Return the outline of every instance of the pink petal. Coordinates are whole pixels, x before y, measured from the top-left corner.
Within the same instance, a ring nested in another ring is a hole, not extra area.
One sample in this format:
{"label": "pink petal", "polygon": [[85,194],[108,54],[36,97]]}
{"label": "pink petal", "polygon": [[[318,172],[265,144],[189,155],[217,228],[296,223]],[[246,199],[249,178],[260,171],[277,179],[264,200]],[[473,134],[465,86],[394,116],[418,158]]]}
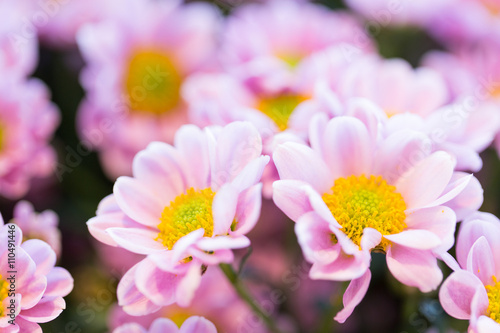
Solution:
{"label": "pink petal", "polygon": [[[468,185],[473,176],[472,174],[467,174],[462,177],[453,181],[452,183],[450,182],[444,191],[444,194],[434,201],[428,205],[428,207],[441,205],[448,202],[456,197],[463,192]],[[481,200],[482,198],[482,192],[481,194]]]}
{"label": "pink petal", "polygon": [[452,273],[445,281],[444,281],[440,289],[439,294],[440,303],[445,311],[451,316],[460,319],[470,319],[471,315],[471,303],[476,291],[483,290],[479,295],[480,296],[479,300],[482,305],[487,307],[489,303],[485,288],[479,279],[471,273],[463,270]]}
{"label": "pink petal", "polygon": [[235,217],[238,200],[239,193],[235,187],[230,184],[225,184],[216,193],[212,204],[212,208],[214,223],[213,235],[223,235],[227,234],[230,230],[232,224]]}
{"label": "pink petal", "polygon": [[147,258],[139,262],[135,275],[135,281],[137,288],[143,295],[154,303],[163,306],[169,305],[175,302],[175,291],[180,278],[176,275],[159,269],[154,262]]}
{"label": "pink petal", "polygon": [[485,285],[489,285],[493,283],[492,278],[495,274],[495,264],[492,252],[489,244],[487,240],[484,236],[481,236],[473,245],[469,253],[467,260],[467,270],[477,276],[481,281]]}
{"label": "pink petal", "polygon": [[430,231],[426,230],[406,230],[399,233],[385,236],[383,237],[394,243],[410,248],[422,250],[429,250],[438,247],[441,243],[441,239]]}
{"label": "pink petal", "polygon": [[113,246],[119,246],[107,232],[107,229],[111,228],[120,227],[126,227],[139,228],[144,226],[127,217],[123,212],[119,211],[114,213],[108,213],[91,218],[87,223],[88,229],[92,236],[101,242],[108,245]]}
{"label": "pink petal", "polygon": [[38,304],[31,308],[22,311],[21,314],[27,320],[39,323],[45,323],[54,319],[64,310],[66,306],[65,302],[62,297],[44,297]]}
{"label": "pink petal", "polygon": [[28,254],[35,263],[36,265],[36,275],[46,275],[54,268],[56,261],[56,255],[53,249],[46,243],[38,239],[32,239],[24,242],[21,246]]}
{"label": "pink petal", "polygon": [[483,236],[487,239],[494,258],[496,267],[500,267],[500,242],[497,241],[500,239],[500,221],[492,214],[479,212],[473,215],[468,219],[462,222],[457,239],[456,252],[456,256],[459,263],[462,267],[466,267],[467,263],[467,259],[469,252],[476,240]]}
{"label": "pink petal", "polygon": [[[334,178],[365,174],[369,173],[372,165],[373,143],[366,127],[360,120],[352,117],[336,117],[330,121],[326,127],[323,140],[325,141],[324,146],[323,156]],[[305,159],[303,163],[312,164],[313,161]],[[318,192],[322,193],[327,192],[323,190]],[[328,185],[334,185],[330,181]]]}
{"label": "pink petal", "polygon": [[137,222],[150,227],[156,227],[159,223],[164,206],[161,201],[142,184],[137,180],[133,178],[123,176],[118,178],[115,183],[113,191],[118,204],[125,214]]}
{"label": "pink petal", "polygon": [[405,222],[408,226],[408,230],[426,230],[431,232],[443,241],[450,237],[454,239],[454,235],[456,223],[456,218],[454,213],[450,208],[441,206],[427,208],[421,209],[408,213]]}
{"label": "pink petal", "polygon": [[216,189],[225,183],[230,182],[240,173],[247,164],[261,155],[262,149],[262,144],[260,136],[256,128],[248,122],[233,122],[223,128],[217,138],[217,145],[215,149],[215,163],[212,169],[211,180]]}
{"label": "pink petal", "polygon": [[190,250],[191,257],[198,259],[202,263],[208,266],[217,265],[221,263],[230,263],[234,261],[234,255],[232,251],[228,249],[223,249],[217,250],[212,253],[208,253],[195,248]]}
{"label": "pink petal", "polygon": [[[179,329],[177,325],[171,320],[166,318],[159,318],[154,320],[149,329],[148,333],[175,333],[179,331]],[[122,333],[126,333],[128,332],[124,332]]]}
{"label": "pink petal", "polygon": [[[142,326],[136,323],[129,323],[122,325],[114,330],[113,329],[113,333],[149,333]],[[173,331],[171,332],[175,332],[177,331]],[[168,332],[170,331],[165,331]]]}
{"label": "pink petal", "polygon": [[260,183],[251,187],[239,195],[237,207],[236,212],[236,226],[235,230],[230,232],[230,234],[236,236],[245,234],[251,231],[257,222],[260,216],[262,203],[262,184]]}
{"label": "pink petal", "polygon": [[109,228],[107,231],[111,238],[120,246],[132,252],[146,255],[154,252],[166,250],[166,247],[159,241],[155,240],[158,236],[158,231],[151,230],[143,228]]}
{"label": "pink petal", "polygon": [[330,224],[331,227],[339,228],[340,230],[341,226],[338,223],[321,196],[313,189],[309,186],[305,186],[304,189],[308,197],[311,206],[317,214]]}
{"label": "pink petal", "polygon": [[[483,189],[479,181],[476,177],[472,176],[463,191],[445,204],[454,210],[457,216],[457,220],[460,221],[472,213],[476,211],[480,208],[483,203]],[[463,179],[468,174],[461,172],[455,172],[453,175],[450,183],[445,191],[446,193],[448,188],[454,185],[457,180]]]}
{"label": "pink petal", "polygon": [[273,159],[278,171],[280,179],[292,179],[302,181],[312,186],[318,193],[326,193],[333,184],[330,171],[324,161],[310,148],[301,144],[291,142],[287,142],[278,146],[273,155]]}
{"label": "pink petal", "polygon": [[500,333],[500,324],[492,319],[488,317],[484,316],[480,316],[477,322],[477,332],[499,333]]}
{"label": "pink petal", "polygon": [[315,263],[319,263],[323,265],[331,263],[337,259],[341,251],[340,245],[332,243],[332,233],[327,222],[325,221],[314,212],[310,212],[305,214],[299,219],[295,225],[295,232],[302,250],[306,259],[310,262]]}
{"label": "pink petal", "polygon": [[175,262],[179,261],[185,258],[191,247],[204,237],[204,230],[203,228],[193,231],[177,240],[172,249],[173,254],[172,260]]}
{"label": "pink petal", "polygon": [[436,152],[415,165],[414,167],[404,174],[397,180],[395,185],[398,191],[404,198],[408,210],[423,207],[431,203],[441,195],[448,184],[452,176],[455,163],[452,157],[448,154],[444,152]]}
{"label": "pink petal", "polygon": [[175,133],[175,146],[183,157],[185,161],[192,161],[196,157],[196,163],[186,163],[185,169],[182,170],[186,174],[187,182],[187,187],[193,187],[199,189],[208,187],[208,182],[210,174],[210,168],[207,142],[205,133],[197,127],[193,125],[184,125]]}
{"label": "pink petal", "polygon": [[250,241],[247,237],[243,236],[236,237],[230,236],[216,236],[212,238],[205,237],[201,239],[197,242],[197,246],[201,249],[205,251],[213,251],[223,249],[237,249],[247,247],[250,245]]}
{"label": "pink petal", "polygon": [[184,192],[186,187],[185,183],[184,166],[181,162],[178,152],[166,144],[158,142],[154,142],[149,145],[146,150],[141,151],[134,157],[133,164],[133,173],[137,180],[151,191],[150,195],[158,197],[158,200],[164,204],[166,204],[173,200],[179,194]]}
{"label": "pink petal", "polygon": [[362,249],[366,251],[368,251],[372,249],[377,246],[381,242],[382,238],[382,234],[378,231],[376,229],[370,228],[365,228],[363,231],[363,235],[362,235],[360,244]]}
{"label": "pink petal", "polygon": [[200,284],[201,280],[201,267],[198,263],[192,262],[189,269],[185,275],[181,277],[176,289],[175,292],[176,302],[180,305],[178,306],[186,307],[190,305],[194,297],[194,295]]}
{"label": "pink petal", "polygon": [[[18,325],[19,331],[20,332],[40,333],[44,333],[43,332],[41,328],[38,324],[24,319],[22,315],[17,317],[16,316],[15,325],[9,325],[8,329],[6,329],[5,333],[15,333],[19,332],[15,330],[15,329]],[[11,326],[14,330],[13,331],[7,330],[11,328]]]}
{"label": "pink petal", "polygon": [[119,305],[122,306],[124,311],[130,315],[139,316],[155,312],[161,308],[161,307],[153,303],[147,298],[137,289],[135,281],[135,275],[140,262],[129,269],[119,282],[117,289],[117,294]]}
{"label": "pink petal", "polygon": [[180,333],[217,333],[217,330],[214,324],[202,317],[194,316],[187,319],[181,326]]}
{"label": "pink petal", "polygon": [[344,308],[336,315],[334,319],[340,323],[344,323],[346,320],[352,313],[357,305],[361,302],[365,295],[368,289],[371,278],[371,273],[369,269],[362,276],[358,278],[351,281],[349,285],[344,294],[343,299]]}
{"label": "pink petal", "polygon": [[424,134],[420,132],[408,130],[401,130],[386,138],[380,145],[374,162],[373,174],[381,175],[388,183],[392,183],[422,159],[428,156],[431,151],[430,139]]}
{"label": "pink petal", "polygon": [[247,164],[235,178],[232,182],[232,185],[240,192],[260,182],[265,166],[270,162],[270,156],[260,156]]}
{"label": "pink petal", "polygon": [[303,181],[287,179],[288,180],[278,180],[273,183],[273,200],[277,207],[283,211],[291,220],[296,221],[304,214],[313,210],[305,190],[306,185],[308,184]]}
{"label": "pink petal", "polygon": [[409,286],[418,287],[421,292],[428,292],[437,288],[442,280],[442,273],[437,263],[435,256],[429,251],[418,250],[405,247],[400,245],[393,244],[388,247],[386,258],[388,267],[394,277],[402,283]]}
{"label": "pink petal", "polygon": [[61,296],[63,297],[69,294],[72,290],[74,285],[74,281],[70,273],[65,269],[61,267],[54,267],[47,276],[47,287],[44,293],[44,297],[51,296],[55,297],[57,296]]}

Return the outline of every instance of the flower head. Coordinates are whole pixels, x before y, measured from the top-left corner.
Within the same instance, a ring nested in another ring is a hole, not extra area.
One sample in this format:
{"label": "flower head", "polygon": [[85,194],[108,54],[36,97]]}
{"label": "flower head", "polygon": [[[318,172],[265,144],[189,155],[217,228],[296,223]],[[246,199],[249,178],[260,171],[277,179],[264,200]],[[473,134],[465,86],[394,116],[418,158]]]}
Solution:
{"label": "flower head", "polygon": [[209,321],[202,317],[194,316],[187,319],[180,328],[171,320],[166,318],[159,318],[154,321],[148,330],[138,324],[133,323],[124,325],[117,328],[112,332],[117,333],[217,333],[215,326]]}
{"label": "flower head", "polygon": [[[430,153],[425,147],[426,136],[419,132],[399,131],[385,138],[379,136],[378,131],[379,124],[366,113],[365,123],[353,117],[337,117],[325,123],[323,117],[317,117],[313,120],[310,133],[311,148],[297,143],[285,143],[278,147],[273,156],[281,179],[274,183],[273,200],[296,223],[295,230],[306,259],[313,264],[309,276],[315,279],[352,280],[344,296],[345,309],[338,314],[336,319],[341,322],[345,321],[366,292],[371,276],[369,269],[371,251],[386,253],[389,271],[401,282],[427,292],[437,288],[443,277],[435,259],[453,245],[455,225],[457,220],[454,211],[445,205],[466,188],[472,175],[454,174],[455,162],[451,156],[443,152]],[[418,162],[412,160],[416,153],[424,155]]]}
{"label": "flower head", "polygon": [[452,316],[459,319],[470,319],[469,331],[478,333],[495,332],[500,331],[500,256],[498,240],[500,236],[500,221],[493,215],[486,213],[477,213],[472,215],[462,223],[457,241],[456,252],[459,265],[452,267],[456,270],[446,279],[441,287],[439,295],[440,301],[445,311]]}
{"label": "flower head", "polygon": [[[152,143],[135,157],[133,167],[134,177],[120,177],[115,184],[114,194],[104,199],[99,206],[96,217],[88,222],[90,232],[99,240],[109,245],[120,246],[132,252],[148,256],[129,270],[120,283],[118,293],[120,304],[126,307],[127,312],[139,312],[143,314],[175,302],[185,306],[189,304],[193,293],[198,286],[202,271],[208,266],[234,260],[231,249],[249,246],[249,240],[244,235],[251,230],[259,217],[261,200],[261,186],[259,182],[263,169],[270,159],[261,155],[262,149],[260,137],[256,129],[248,123],[233,123],[223,128],[210,127],[203,131],[191,125],[183,126],[176,135],[174,146],[157,142]],[[149,304],[147,309],[140,309],[137,303],[140,298]]]}
{"label": "flower head", "polygon": [[[0,267],[0,328],[5,332],[33,332],[41,330],[38,324],[50,321],[57,317],[66,306],[63,297],[70,293],[73,288],[73,280],[69,272],[60,267],[54,267],[56,260],[56,254],[48,244],[35,238],[22,243],[22,230],[14,224],[5,224],[0,231],[0,256],[2,260]],[[15,262],[9,261],[9,253],[15,253]]]}
{"label": "flower head", "polygon": [[183,124],[187,123],[186,111],[180,92],[184,79],[193,72],[211,67],[215,44],[215,34],[218,24],[218,15],[212,6],[202,3],[182,5],[175,1],[166,3],[151,1],[129,1],[127,11],[119,10],[109,13],[109,17],[96,23],[87,25],[81,29],[77,37],[79,47],[87,63],[83,71],[81,81],[88,95],[79,108],[78,124],[81,136],[91,147],[99,151],[106,172],[113,178],[131,173],[130,166],[135,154],[146,147],[149,142],[157,140],[172,142],[175,131]]}

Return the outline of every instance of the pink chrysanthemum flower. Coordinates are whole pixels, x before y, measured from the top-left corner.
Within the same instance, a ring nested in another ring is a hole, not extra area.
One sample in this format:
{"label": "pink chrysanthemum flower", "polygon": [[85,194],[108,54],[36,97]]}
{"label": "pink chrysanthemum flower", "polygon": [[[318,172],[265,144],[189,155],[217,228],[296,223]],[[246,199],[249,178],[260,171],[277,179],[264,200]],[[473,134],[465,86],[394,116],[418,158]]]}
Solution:
{"label": "pink chrysanthemum flower", "polygon": [[444,310],[450,315],[456,318],[470,320],[469,332],[480,333],[500,332],[500,221],[490,213],[477,213],[462,222],[457,240],[456,250],[458,262],[462,268],[455,262],[452,267],[455,271],[444,282],[440,289],[439,298]]}
{"label": "pink chrysanthemum flower", "polygon": [[96,217],[87,222],[93,236],[107,244],[122,247],[132,252],[149,256],[128,270],[118,286],[118,300],[127,312],[134,315],[143,315],[175,302],[184,306],[188,305],[200,281],[203,266],[233,261],[232,249],[246,247],[250,242],[244,235],[252,229],[260,214],[261,196],[260,176],[270,157],[261,155],[262,149],[261,139],[256,129],[248,123],[233,123],[223,128],[215,127],[203,131],[192,125],[183,126],[176,134],[174,146],[158,142],[151,143],[146,150],[140,152],[134,159],[133,170],[134,177],[121,177],[116,181],[113,194],[104,199],[99,206]]}
{"label": "pink chrysanthemum flower", "polygon": [[219,333],[229,333],[236,332],[244,328],[248,331],[259,333],[268,332],[264,323],[253,320],[254,316],[249,306],[239,298],[233,287],[224,275],[221,270],[215,269],[208,269],[204,274],[200,286],[193,297],[197,300],[187,307],[180,307],[176,303],[162,308],[157,312],[144,316],[131,316],[125,313],[122,308],[116,306],[108,317],[110,331],[128,323],[136,323],[148,328],[158,317],[168,318],[174,322],[180,327],[188,318],[195,315],[202,316],[212,322],[216,327]]}
{"label": "pink chrysanthemum flower", "polygon": [[[314,279],[352,280],[344,295],[344,308],[334,319],[343,323],[362,299],[367,290],[371,276],[369,268],[371,251],[386,253],[388,269],[402,283],[419,288],[423,293],[437,288],[443,277],[436,259],[453,245],[455,227],[457,219],[455,212],[444,204],[455,198],[468,184],[472,175],[455,174],[454,170],[455,160],[445,152],[428,153],[425,148],[426,137],[422,133],[403,130],[381,140],[377,130],[380,125],[373,118],[365,117],[365,123],[353,117],[337,117],[326,123],[322,117],[315,117],[312,122],[309,139],[312,148],[296,143],[286,143],[278,147],[273,155],[281,180],[274,183],[273,200],[296,223],[295,230],[306,259],[312,263],[310,277]],[[415,153],[424,157],[414,164]]]}
{"label": "pink chrysanthemum flower", "polygon": [[11,199],[18,198],[26,194],[30,187],[31,179],[37,177],[46,177],[55,170],[56,162],[56,155],[52,147],[48,144],[59,122],[59,113],[55,106],[50,102],[47,89],[43,83],[33,78],[24,82],[20,82],[5,76],[0,81],[0,194]]}
{"label": "pink chrysanthemum flower", "polygon": [[[325,113],[330,116],[345,114],[345,110],[350,109],[354,99],[365,98],[377,105],[371,109],[378,114],[379,120],[385,123],[385,135],[404,129],[418,130],[428,135],[429,143],[434,151],[443,150],[453,155],[457,161],[456,170],[480,171],[483,162],[478,154],[491,144],[500,126],[500,115],[493,107],[486,105],[469,106],[460,99],[455,100],[444,79],[439,72],[423,67],[414,69],[405,61],[401,59],[384,60],[376,56],[364,56],[355,61],[345,72],[334,90],[323,89],[319,95],[306,103],[301,108],[310,111],[301,113],[311,116],[318,112]],[[337,97],[333,91],[336,91],[342,103],[332,103]]]}
{"label": "pink chrysanthemum flower", "polygon": [[[73,280],[69,272],[60,267],[54,267],[56,260],[56,254],[46,242],[34,239],[21,243],[23,237],[21,229],[13,224],[5,224],[0,231],[0,256],[2,260],[0,267],[0,327],[2,331],[7,333],[26,332],[43,332],[38,324],[54,320],[66,306],[63,297],[70,293],[73,288]],[[15,261],[12,261],[12,257],[11,253],[15,253]]]}
{"label": "pink chrysanthemum flower", "polygon": [[23,24],[23,19],[29,14],[29,6],[21,1],[0,1],[0,73],[2,73],[2,77],[10,77],[25,78],[35,70],[38,57],[38,42],[34,31],[27,31]]}
{"label": "pink chrysanthemum flower", "polygon": [[55,212],[51,210],[46,210],[40,213],[36,213],[32,204],[26,201],[21,201],[14,206],[13,219],[8,223],[14,223],[20,227],[23,232],[24,240],[33,239],[39,239],[44,241],[49,244],[58,257],[60,255],[61,247],[61,234],[58,228],[58,222],[59,218]]}
{"label": "pink chrysanthemum flower", "polygon": [[22,21],[23,29],[22,33],[25,37],[29,37],[33,38],[33,36],[25,36],[30,32],[36,31],[42,42],[58,47],[70,47],[75,45],[77,32],[84,24],[88,23],[97,22],[108,17],[114,11],[120,10],[119,5],[124,6],[128,6],[131,1],[121,0],[122,1],[110,0],[101,1],[89,0],[44,1],[28,0],[21,0],[25,5],[30,7]]}
{"label": "pink chrysanthemum flower", "polygon": [[223,36],[223,43],[221,56],[226,67],[240,79],[250,84],[255,91],[262,91],[268,94],[279,92],[291,86],[299,85],[314,67],[315,62],[310,60],[310,56],[336,45],[342,47],[344,51],[344,57],[349,59],[357,54],[373,51],[373,43],[357,21],[346,12],[335,12],[321,6],[301,1],[279,1],[268,1],[264,4],[250,4],[237,8],[228,19]]}
{"label": "pink chrysanthemum flower", "polygon": [[98,23],[86,25],[77,36],[77,41],[87,65],[82,72],[81,81],[87,93],[86,99],[82,103],[79,110],[78,123],[81,136],[87,145],[99,151],[101,160],[106,171],[112,178],[131,173],[131,163],[135,154],[146,147],[149,142],[157,140],[171,142],[176,130],[187,121],[184,103],[180,95],[180,90],[186,76],[193,72],[207,67],[211,61],[215,45],[215,37],[219,19],[214,7],[201,3],[182,5],[176,2],[140,1],[132,1],[125,10],[120,10]]}
{"label": "pink chrysanthemum flower", "polygon": [[146,329],[140,325],[132,323],[130,324],[126,324],[114,330],[113,333],[218,333],[213,323],[202,317],[194,316],[187,319],[180,328],[171,320],[164,318],[156,319],[148,329]]}
{"label": "pink chrysanthemum flower", "polygon": [[[429,32],[445,43],[455,45],[465,42],[476,43],[480,40],[487,42],[489,39],[496,40],[500,39],[500,1],[496,0],[446,0],[441,2],[440,6],[434,6],[435,9],[433,15],[428,18],[426,26]],[[428,7],[433,7],[431,3]]]}

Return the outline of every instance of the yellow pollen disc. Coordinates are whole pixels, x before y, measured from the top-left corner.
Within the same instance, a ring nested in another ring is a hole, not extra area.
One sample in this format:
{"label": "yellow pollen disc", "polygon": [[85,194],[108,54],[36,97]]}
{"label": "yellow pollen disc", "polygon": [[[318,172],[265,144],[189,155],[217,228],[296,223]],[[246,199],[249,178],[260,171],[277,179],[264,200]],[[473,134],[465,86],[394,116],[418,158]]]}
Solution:
{"label": "yellow pollen disc", "polygon": [[7,281],[3,279],[1,273],[0,275],[0,317],[3,317],[5,314],[5,310],[2,305],[2,302],[8,297],[9,285]]}
{"label": "yellow pollen disc", "polygon": [[278,58],[282,60],[292,69],[296,68],[300,62],[301,62],[303,57],[301,55],[295,54],[284,54],[282,55],[278,55]]}
{"label": "yellow pollen disc", "polygon": [[[407,226],[405,223],[406,214],[405,216],[406,205],[402,196],[396,192],[396,188],[389,184],[380,176],[375,176],[371,175],[368,179],[364,174],[360,176],[350,176],[346,178],[338,178],[331,189],[331,193],[325,193],[322,197],[334,217],[342,227],[342,231],[356,244],[360,246],[361,238],[363,234],[363,230],[368,227],[378,230],[383,235],[388,235],[398,233],[404,230]],[[390,242],[384,239],[375,249],[385,251]],[[336,241],[335,236],[331,240]]]}
{"label": "yellow pollen disc", "polygon": [[271,118],[281,131],[285,130],[288,126],[288,122],[291,115],[295,109],[299,104],[307,99],[306,97],[294,94],[283,94],[281,95],[261,98],[259,103],[257,107],[259,110],[270,118]]}
{"label": "yellow pollen disc", "polygon": [[489,285],[485,286],[487,293],[489,301],[489,305],[487,309],[487,316],[499,323],[500,323],[500,283],[493,275],[493,285]]}
{"label": "yellow pollen disc", "polygon": [[178,196],[163,210],[158,227],[160,231],[156,240],[160,240],[168,249],[172,249],[174,244],[182,237],[195,230],[203,228],[205,237],[211,237],[213,234],[212,204],[215,193],[209,188],[196,191],[192,187],[184,193]]}
{"label": "yellow pollen disc", "polygon": [[6,137],[5,129],[1,124],[0,126],[0,151],[2,151],[5,146],[5,141]]}
{"label": "yellow pollen disc", "polygon": [[128,70],[125,75],[125,91],[130,101],[131,110],[138,112],[157,114],[157,115],[169,112],[179,104],[180,98],[180,87],[182,82],[182,78],[174,63],[165,53],[160,50],[144,50],[135,53],[130,57]]}

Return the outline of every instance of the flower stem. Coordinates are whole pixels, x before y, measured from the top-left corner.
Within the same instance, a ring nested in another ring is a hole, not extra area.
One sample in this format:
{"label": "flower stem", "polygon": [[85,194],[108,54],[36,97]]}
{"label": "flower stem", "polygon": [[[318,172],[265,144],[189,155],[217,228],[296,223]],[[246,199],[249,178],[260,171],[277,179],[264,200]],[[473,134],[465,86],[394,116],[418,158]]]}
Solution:
{"label": "flower stem", "polygon": [[254,313],[260,317],[264,321],[270,332],[277,333],[281,333],[270,316],[253,298],[250,294],[245,286],[241,282],[238,275],[230,264],[221,263],[219,266],[230,282],[242,300],[250,306]]}

